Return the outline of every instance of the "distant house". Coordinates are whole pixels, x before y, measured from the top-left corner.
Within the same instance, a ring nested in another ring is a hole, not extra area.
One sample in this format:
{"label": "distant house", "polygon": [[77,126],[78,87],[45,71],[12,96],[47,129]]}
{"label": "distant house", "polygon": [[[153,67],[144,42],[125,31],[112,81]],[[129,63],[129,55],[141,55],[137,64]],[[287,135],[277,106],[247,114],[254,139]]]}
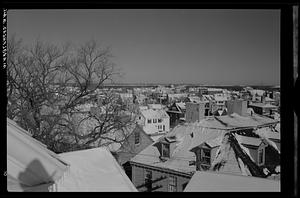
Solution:
{"label": "distant house", "polygon": [[139,114],[137,119],[137,123],[141,125],[144,131],[149,135],[159,133],[163,134],[169,131],[170,129],[170,118],[166,111],[162,109],[143,109],[145,110],[141,110]]}
{"label": "distant house", "polygon": [[186,110],[185,103],[182,102],[178,103],[174,102],[169,108],[167,111],[168,114],[170,118],[170,127],[173,127],[177,125],[180,121],[180,119],[185,118],[185,114]]}
{"label": "distant house", "polygon": [[221,110],[225,109],[226,105],[227,98],[226,95],[222,93],[222,94],[219,93],[214,95],[214,99],[216,103],[216,107],[217,106],[219,110]]}
{"label": "distant house", "polygon": [[262,115],[271,116],[273,113],[278,111],[278,107],[270,104],[268,103],[269,104],[261,103],[252,103],[248,105],[248,106],[254,110],[254,112],[260,115]]}
{"label": "distant house", "polygon": [[77,191],[128,191],[133,192],[137,191],[123,170],[111,154],[108,149],[103,147],[92,149],[63,153],[58,155],[47,149],[45,145],[30,136],[32,135],[18,126],[14,121],[7,119],[7,191],[29,191],[50,192]]}
{"label": "distant house", "polygon": [[206,172],[202,171],[197,171],[193,176],[185,188],[184,192],[280,192],[280,181],[265,179],[261,178],[242,176],[222,173],[217,173],[209,171]]}

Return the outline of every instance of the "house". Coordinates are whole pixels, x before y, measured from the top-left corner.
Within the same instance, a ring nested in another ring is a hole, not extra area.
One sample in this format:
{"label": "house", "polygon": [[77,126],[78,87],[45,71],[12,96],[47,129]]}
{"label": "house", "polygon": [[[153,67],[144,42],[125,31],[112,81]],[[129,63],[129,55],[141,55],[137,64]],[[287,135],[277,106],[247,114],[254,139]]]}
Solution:
{"label": "house", "polygon": [[[277,132],[273,128],[277,125],[278,121],[262,116],[256,114],[248,115],[245,101],[235,100],[229,102],[228,111],[234,113],[224,116],[208,117],[199,122],[199,127],[202,127],[202,132],[194,134],[195,137],[191,144],[190,151],[194,152],[196,156],[196,166],[197,170],[208,170],[212,169],[224,172],[229,172],[234,174],[253,175],[264,177],[265,175],[260,168],[259,159],[260,147],[263,141],[272,146],[271,148],[277,148],[276,142],[280,148],[280,137]],[[275,166],[269,168],[273,169],[279,165],[278,160],[280,156],[272,149],[273,155],[276,156],[270,163]],[[213,135],[206,141],[201,137],[202,133]],[[226,134],[230,136],[230,140],[229,143],[224,143]],[[247,171],[244,165],[247,162],[246,166],[251,168]],[[241,155],[240,160],[236,157],[239,153]],[[222,166],[219,167],[215,164],[220,164],[221,162]],[[245,161],[241,161],[242,158]]]}
{"label": "house", "polygon": [[130,164],[132,168],[132,181],[139,191],[183,191],[183,190],[190,179],[193,173],[196,169],[195,164],[195,155],[188,150],[192,140],[191,131],[198,128],[191,124],[184,124],[177,126],[171,131],[146,148],[130,160]]}
{"label": "house", "polygon": [[167,112],[170,118],[170,127],[173,127],[177,125],[178,123],[179,125],[180,119],[185,117],[186,107],[185,108],[185,103],[182,102],[178,103],[174,102],[168,109]]}
{"label": "house", "polygon": [[[280,154],[276,149],[277,147],[273,141],[268,138],[265,131],[268,125],[273,126],[272,119],[267,123],[268,119],[263,123],[259,121],[254,127],[254,121],[258,121],[256,118],[246,126],[245,118],[239,117],[238,119],[244,119],[244,122],[237,122],[232,117],[237,116],[233,114],[229,116],[223,116],[202,120],[199,124],[202,129],[201,133],[195,133],[191,144],[190,151],[194,152],[196,156],[196,169],[204,171],[210,170],[240,175],[244,175],[262,177],[267,177],[273,174],[278,174],[275,169],[279,166]],[[210,134],[210,138],[206,139],[202,138],[203,134]],[[265,174],[264,171],[265,167],[271,174]],[[270,137],[279,138],[274,134],[268,136]],[[265,148],[268,148],[268,152],[265,155]],[[259,128],[258,132],[254,132],[255,128]],[[268,158],[268,164],[263,162]],[[248,117],[248,121],[253,118]],[[262,156],[262,151],[264,155]]]}
{"label": "house", "polygon": [[18,126],[14,121],[7,119],[7,191],[33,191],[48,192],[77,191],[137,191],[125,173],[114,158],[108,149],[104,147],[58,154],[53,153],[42,143],[31,137],[31,134]]}
{"label": "house", "polygon": [[219,94],[215,94],[214,97],[214,99],[219,110],[224,110],[226,106],[226,104],[227,98],[225,94],[217,93]]}
{"label": "house", "polygon": [[278,111],[278,107],[270,104],[260,103],[252,103],[248,105],[248,106],[254,110],[254,112],[260,115],[262,115],[271,116],[273,113]]}
{"label": "house", "polygon": [[139,114],[137,119],[137,123],[141,125],[144,131],[149,135],[158,133],[163,134],[169,131],[170,129],[170,118],[166,111],[162,109],[143,109],[145,110],[141,110]]}
{"label": "house", "polygon": [[185,188],[184,192],[280,192],[280,181],[266,179],[260,178],[251,177],[221,173],[217,173],[210,171],[197,171],[193,176]]}
{"label": "house", "polygon": [[143,150],[148,146],[154,142],[154,141],[149,135],[144,132],[140,125],[134,125],[134,127],[132,127],[132,131],[122,144],[120,148],[115,152],[115,156],[120,165],[123,166],[124,169],[130,180],[132,175],[131,168],[128,161]]}

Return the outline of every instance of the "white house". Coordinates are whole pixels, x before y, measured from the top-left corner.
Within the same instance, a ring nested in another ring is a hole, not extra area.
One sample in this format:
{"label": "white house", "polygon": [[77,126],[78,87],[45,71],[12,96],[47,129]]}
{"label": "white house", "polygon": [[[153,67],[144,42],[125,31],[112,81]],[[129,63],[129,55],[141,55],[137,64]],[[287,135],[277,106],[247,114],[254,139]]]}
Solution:
{"label": "white house", "polygon": [[142,126],[144,131],[148,134],[166,133],[167,132],[170,130],[170,118],[166,111],[162,109],[144,109],[139,111],[141,112],[137,118],[137,122]]}

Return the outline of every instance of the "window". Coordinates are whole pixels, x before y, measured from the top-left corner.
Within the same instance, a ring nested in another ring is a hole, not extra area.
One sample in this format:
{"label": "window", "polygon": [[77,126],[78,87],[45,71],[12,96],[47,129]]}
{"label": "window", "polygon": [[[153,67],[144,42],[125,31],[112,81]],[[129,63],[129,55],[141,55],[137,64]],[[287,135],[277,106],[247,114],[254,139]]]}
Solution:
{"label": "window", "polygon": [[177,178],[174,176],[170,176],[169,179],[168,192],[176,192],[177,190]]}
{"label": "window", "polygon": [[153,119],[153,123],[157,123],[157,119]]}
{"label": "window", "polygon": [[162,126],[160,125],[158,125],[158,129],[162,129]]}
{"label": "window", "polygon": [[263,149],[259,149],[258,152],[258,165],[263,165],[264,163],[264,149],[262,148]]}
{"label": "window", "polygon": [[145,170],[145,182],[146,182],[152,179],[152,171],[148,170]]}
{"label": "window", "polygon": [[170,157],[170,148],[169,144],[162,144],[162,157]]}
{"label": "window", "polygon": [[135,144],[139,144],[140,142],[140,133],[139,132],[135,132]]}
{"label": "window", "polygon": [[149,170],[145,170],[145,186],[147,189],[147,191],[151,191],[152,187],[152,172]]}
{"label": "window", "polygon": [[148,119],[147,121],[150,125],[151,123],[151,119]]}
{"label": "window", "polygon": [[158,119],[158,123],[161,123],[162,121],[162,119]]}
{"label": "window", "polygon": [[211,162],[210,164],[211,158],[210,149],[202,148],[201,147],[200,154],[200,165],[202,170],[207,170],[210,168]]}

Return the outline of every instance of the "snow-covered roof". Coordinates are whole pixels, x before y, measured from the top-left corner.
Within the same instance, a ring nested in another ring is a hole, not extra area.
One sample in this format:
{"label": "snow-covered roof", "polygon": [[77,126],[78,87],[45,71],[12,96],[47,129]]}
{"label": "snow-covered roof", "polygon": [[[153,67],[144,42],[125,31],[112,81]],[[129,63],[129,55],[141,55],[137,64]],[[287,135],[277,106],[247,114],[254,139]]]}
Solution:
{"label": "snow-covered roof", "polygon": [[193,135],[192,141],[190,145],[189,150],[190,150],[204,143],[206,143],[212,147],[213,147],[217,144],[218,140],[217,138],[221,136],[222,138],[226,131],[227,130],[209,128],[203,127],[194,123],[187,126],[189,129],[189,130]]}
{"label": "snow-covered roof", "polygon": [[197,103],[201,102],[201,101],[200,97],[196,96],[190,96],[188,97],[191,102]]}
{"label": "snow-covered roof", "polygon": [[271,124],[275,124],[279,122],[275,120],[267,117],[266,117],[255,114],[251,116],[242,116],[236,113],[234,113],[230,115],[219,116],[215,117],[216,116],[207,116],[204,120],[203,118],[200,122],[196,122],[193,124],[203,127],[217,129],[223,130],[227,130],[242,127],[254,127]]}
{"label": "snow-covered roof", "polygon": [[227,101],[227,97],[223,94],[215,94],[214,97],[215,100],[218,101]]}
{"label": "snow-covered roof", "polygon": [[273,180],[260,178],[256,177],[242,176],[222,173],[218,173],[207,171],[197,171],[193,176],[186,187],[184,192],[280,192],[280,181]]}
{"label": "snow-covered roof", "polygon": [[29,133],[20,127],[13,121],[7,117],[7,185],[7,191],[48,191],[48,187],[52,186],[56,182],[61,179],[69,167],[68,163],[64,162],[58,155],[51,151],[47,149],[46,145],[43,144],[35,139],[31,137],[30,133]]}
{"label": "snow-covered roof", "polygon": [[70,152],[60,154],[61,158],[71,164],[70,171],[65,177],[64,180],[57,185],[56,190],[62,192],[67,191],[123,191],[136,192],[137,190],[132,183],[123,170],[112,155],[107,148],[99,147],[99,148]]}
{"label": "snow-covered roof", "polygon": [[224,127],[230,128],[241,127],[255,127],[268,124],[276,123],[279,122],[275,120],[267,117],[260,116],[256,114],[255,114],[251,116],[242,116],[236,113],[232,113],[234,114],[222,116],[218,116],[216,119],[224,125]]}
{"label": "snow-covered roof", "polygon": [[148,107],[151,109],[163,109],[164,105],[160,104],[148,104]]}
{"label": "snow-covered roof", "polygon": [[257,146],[258,147],[261,143],[262,142],[260,138],[254,137],[250,137],[236,134],[236,137],[240,143],[253,146]]}
{"label": "snow-covered roof", "polygon": [[260,103],[252,103],[248,105],[258,107],[265,108],[277,108],[279,107],[270,104]]}
{"label": "snow-covered roof", "polygon": [[[155,167],[177,171],[185,173],[189,173],[195,171],[196,169],[195,165],[189,165],[189,161],[194,161],[196,158],[193,152],[189,151],[189,147],[192,141],[191,133],[190,128],[184,125],[178,125],[174,129],[164,136],[163,136],[158,140],[146,148],[130,160],[132,162],[148,165]],[[170,158],[166,159],[166,161],[162,161],[160,158],[160,153],[158,149],[155,145],[159,141],[165,137],[169,137],[172,136],[176,136],[176,141],[171,144],[175,144],[175,148],[170,154]]]}
{"label": "snow-covered roof", "polygon": [[267,97],[265,97],[265,101],[270,102],[274,102],[275,100],[271,98]]}
{"label": "snow-covered roof", "polygon": [[146,119],[149,118],[164,118],[169,117],[165,110],[161,109],[156,110],[152,109],[145,109],[147,110],[142,110],[141,113]]}
{"label": "snow-covered roof", "polygon": [[181,110],[185,110],[186,108],[186,106],[184,102],[180,102],[175,104],[177,105],[177,106],[181,108]]}

